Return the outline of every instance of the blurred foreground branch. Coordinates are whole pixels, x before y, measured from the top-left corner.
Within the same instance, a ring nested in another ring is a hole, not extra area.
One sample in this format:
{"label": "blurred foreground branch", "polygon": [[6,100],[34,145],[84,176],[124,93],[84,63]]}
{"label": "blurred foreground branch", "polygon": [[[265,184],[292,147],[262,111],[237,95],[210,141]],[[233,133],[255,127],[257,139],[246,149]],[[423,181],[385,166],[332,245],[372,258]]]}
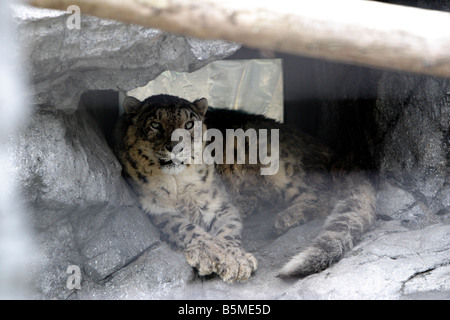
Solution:
{"label": "blurred foreground branch", "polygon": [[284,52],[351,63],[398,70],[450,77],[450,13],[360,0],[296,0],[280,0],[274,1],[258,0],[72,0],[29,0],[30,5],[65,10],[71,5],[79,6],[82,14],[92,15],[145,26],[204,39],[222,39],[241,43],[250,47]]}

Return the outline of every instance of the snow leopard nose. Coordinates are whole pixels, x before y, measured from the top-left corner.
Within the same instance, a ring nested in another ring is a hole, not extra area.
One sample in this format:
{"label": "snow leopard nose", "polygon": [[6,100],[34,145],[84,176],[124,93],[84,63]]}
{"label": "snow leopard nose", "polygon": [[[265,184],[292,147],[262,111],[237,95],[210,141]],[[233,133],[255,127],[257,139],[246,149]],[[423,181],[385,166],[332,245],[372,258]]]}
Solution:
{"label": "snow leopard nose", "polygon": [[171,141],[171,142],[165,145],[165,149],[170,152],[172,152],[174,147],[177,146],[177,150],[176,151],[177,153],[182,151],[183,149],[183,144],[179,142],[175,141]]}

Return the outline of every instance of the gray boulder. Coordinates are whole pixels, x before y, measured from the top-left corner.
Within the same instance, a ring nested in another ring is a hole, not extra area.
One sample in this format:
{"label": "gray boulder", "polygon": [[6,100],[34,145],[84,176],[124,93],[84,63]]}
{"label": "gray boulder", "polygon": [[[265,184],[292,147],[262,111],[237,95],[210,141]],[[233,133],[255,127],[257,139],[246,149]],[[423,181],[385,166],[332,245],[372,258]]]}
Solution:
{"label": "gray boulder", "polygon": [[391,216],[411,228],[419,228],[440,221],[448,221],[450,214],[450,105],[450,80],[421,76],[416,76],[386,72],[381,79],[379,85],[379,95],[374,112],[375,120],[378,126],[376,140],[381,141],[373,150],[372,156],[378,164],[381,181],[380,192],[379,212],[386,215],[385,208],[395,206]]}
{"label": "gray boulder", "polygon": [[[278,269],[300,248],[308,244],[321,228],[322,220],[314,221],[290,230],[284,235],[275,239],[266,232],[270,226],[270,216],[250,218],[247,222],[244,242],[245,246],[258,258],[259,268],[254,276],[244,283],[228,284],[217,278],[201,279],[182,267],[185,258],[180,254],[175,252],[158,256],[157,261],[162,257],[161,268],[154,268],[155,255],[149,256],[145,254],[125,268],[113,275],[106,285],[100,285],[90,282],[77,292],[74,298],[131,299],[197,299],[201,300],[230,299],[244,300],[251,299],[271,300],[284,299],[292,300],[329,299],[450,299],[450,229],[447,225],[437,224],[418,230],[410,230],[395,220],[378,224],[376,229],[366,234],[362,242],[339,262],[323,272],[300,279],[284,280],[276,277]],[[161,277],[161,270],[168,266],[174,275],[171,279]],[[167,262],[175,260],[178,265]],[[166,285],[161,289],[161,283]]]}
{"label": "gray boulder", "polygon": [[115,90],[125,92],[146,84],[165,70],[170,70],[183,72],[196,70],[214,60],[225,58],[235,52],[241,45],[217,40],[204,41],[175,35],[161,31],[94,17],[81,15],[80,29],[68,29],[67,22],[72,13],[53,10],[39,9],[17,4],[13,9],[13,15],[18,25],[19,38],[28,59],[26,71],[32,84],[32,93],[35,103],[67,111],[76,111],[81,94],[89,90]]}
{"label": "gray boulder", "polygon": [[127,264],[145,250],[158,242],[158,235],[148,220],[139,209],[135,198],[121,176],[121,168],[105,141],[94,121],[86,113],[81,110],[69,115],[54,109],[38,109],[31,118],[27,127],[15,137],[14,155],[17,160],[15,166],[15,176],[20,185],[23,196],[29,208],[43,255],[49,264],[42,268],[35,279],[49,282],[48,286],[64,288],[65,282],[60,279],[69,277],[64,274],[69,265],[79,265],[86,275],[98,281],[102,280],[121,267]]}

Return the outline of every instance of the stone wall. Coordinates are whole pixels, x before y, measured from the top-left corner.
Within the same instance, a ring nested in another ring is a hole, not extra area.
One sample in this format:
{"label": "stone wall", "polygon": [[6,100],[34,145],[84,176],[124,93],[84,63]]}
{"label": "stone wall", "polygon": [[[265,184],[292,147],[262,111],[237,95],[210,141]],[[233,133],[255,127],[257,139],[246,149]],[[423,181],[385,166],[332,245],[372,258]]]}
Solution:
{"label": "stone wall", "polygon": [[394,73],[386,72],[380,81],[379,88],[379,95],[374,112],[374,117],[378,126],[378,132],[374,140],[379,142],[372,150],[374,158],[378,165],[381,180],[379,202],[379,214],[392,212],[391,217],[399,220],[410,228],[419,228],[436,222],[441,219],[448,221],[450,212],[450,83],[448,79]]}
{"label": "stone wall", "polygon": [[[448,79],[410,74],[353,67],[334,66],[333,70],[340,83],[347,84],[340,87],[327,86],[328,91],[335,91],[336,96],[346,97],[346,99],[317,99],[315,105],[319,111],[315,134],[345,156],[350,156],[357,164],[373,173],[374,181],[378,184],[379,192],[378,213],[380,218],[400,220],[408,228],[421,228],[440,221],[448,221],[450,210],[450,134],[450,83]],[[357,87],[374,80],[378,78],[377,99],[368,99],[351,90],[351,84]],[[316,77],[321,88],[327,84],[325,67],[329,63],[316,61]],[[365,75],[369,78],[360,78],[361,74]]]}

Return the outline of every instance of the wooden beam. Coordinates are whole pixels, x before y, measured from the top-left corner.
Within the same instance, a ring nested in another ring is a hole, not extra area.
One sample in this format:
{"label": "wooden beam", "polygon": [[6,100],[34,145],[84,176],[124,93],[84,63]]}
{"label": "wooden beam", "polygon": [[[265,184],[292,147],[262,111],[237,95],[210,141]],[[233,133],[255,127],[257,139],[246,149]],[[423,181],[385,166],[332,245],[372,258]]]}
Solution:
{"label": "wooden beam", "polygon": [[446,77],[450,77],[450,13],[360,0],[271,0],[76,0],[28,0],[34,6],[66,10],[69,5],[79,5],[82,14],[92,15],[164,30],[174,33],[206,39],[222,39],[241,43],[250,47],[284,52],[356,64]]}

